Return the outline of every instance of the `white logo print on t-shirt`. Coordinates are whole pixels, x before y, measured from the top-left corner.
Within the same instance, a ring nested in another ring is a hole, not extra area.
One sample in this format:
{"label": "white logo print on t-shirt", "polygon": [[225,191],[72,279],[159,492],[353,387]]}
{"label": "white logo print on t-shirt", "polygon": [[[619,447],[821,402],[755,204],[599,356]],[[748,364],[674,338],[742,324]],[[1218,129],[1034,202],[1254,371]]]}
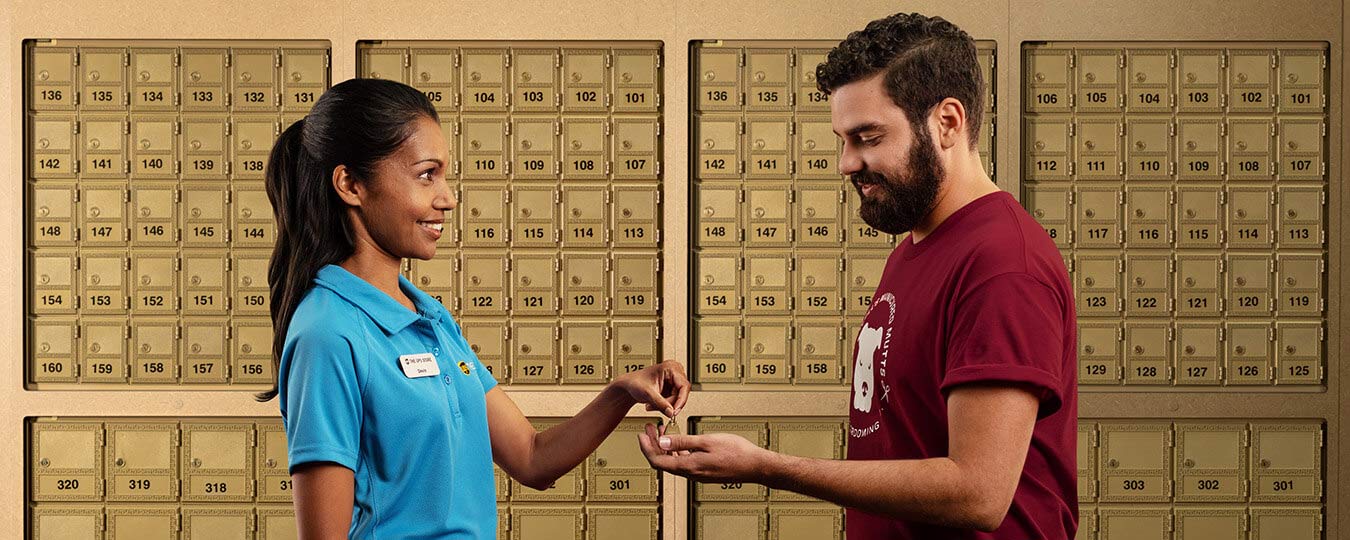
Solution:
{"label": "white logo print on t-shirt", "polygon": [[875,391],[874,358],[876,352],[882,343],[883,329],[879,328],[873,328],[864,323],[860,331],[857,341],[857,354],[855,361],[853,384],[854,391],[853,402],[853,408],[863,412],[870,412]]}

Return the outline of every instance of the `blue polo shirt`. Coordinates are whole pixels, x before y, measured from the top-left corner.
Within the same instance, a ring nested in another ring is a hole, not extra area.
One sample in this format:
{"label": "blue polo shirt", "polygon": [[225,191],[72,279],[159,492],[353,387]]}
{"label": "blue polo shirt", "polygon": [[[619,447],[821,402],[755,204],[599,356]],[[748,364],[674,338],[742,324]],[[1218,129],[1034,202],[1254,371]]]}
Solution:
{"label": "blue polo shirt", "polygon": [[[323,266],[294,314],[285,341],[279,373],[279,403],[287,437],[290,467],[318,461],[336,463],[354,471],[355,494],[349,539],[491,539],[496,537],[496,497],[484,394],[497,383],[473,353],[447,309],[400,276],[400,287],[418,308],[416,314],[369,283],[336,265]],[[439,375],[412,377],[406,374],[399,357],[422,354],[419,369],[432,372],[432,358]]]}

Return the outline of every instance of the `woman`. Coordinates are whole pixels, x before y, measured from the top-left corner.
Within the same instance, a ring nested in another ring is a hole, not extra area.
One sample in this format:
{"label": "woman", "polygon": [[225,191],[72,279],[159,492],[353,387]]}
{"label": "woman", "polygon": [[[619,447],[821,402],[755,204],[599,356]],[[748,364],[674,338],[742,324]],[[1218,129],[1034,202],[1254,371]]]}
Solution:
{"label": "woman", "polygon": [[288,127],[272,149],[265,183],[279,229],[269,271],[278,387],[258,396],[265,401],[277,395],[286,430],[298,525],[302,538],[494,538],[497,520],[492,462],[525,485],[541,490],[586,459],[637,402],[672,416],[685,404],[690,385],[679,363],[664,362],[614,380],[575,417],[539,434],[470,350],[457,324],[443,306],[399,275],[403,258],[431,259],[447,213],[457,206],[444,177],[450,159],[435,109],[419,90],[394,82],[357,78],[339,84],[322,95],[306,118]]}

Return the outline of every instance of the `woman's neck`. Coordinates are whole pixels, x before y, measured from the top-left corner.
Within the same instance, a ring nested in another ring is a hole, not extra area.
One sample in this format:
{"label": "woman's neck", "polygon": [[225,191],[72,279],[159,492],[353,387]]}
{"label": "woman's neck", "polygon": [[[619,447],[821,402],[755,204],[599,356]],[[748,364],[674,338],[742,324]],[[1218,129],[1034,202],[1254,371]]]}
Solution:
{"label": "woman's neck", "polygon": [[355,253],[339,265],[347,271],[371,284],[391,297],[410,310],[416,311],[416,307],[409,297],[400,289],[399,278],[401,270],[401,259],[395,258],[379,250],[365,249],[371,246],[358,246]]}

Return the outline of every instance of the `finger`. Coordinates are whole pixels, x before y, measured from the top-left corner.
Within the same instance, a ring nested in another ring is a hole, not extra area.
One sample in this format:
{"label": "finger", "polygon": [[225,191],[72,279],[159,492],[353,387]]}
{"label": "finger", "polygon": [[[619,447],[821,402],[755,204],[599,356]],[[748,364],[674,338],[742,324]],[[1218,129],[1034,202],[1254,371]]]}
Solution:
{"label": "finger", "polygon": [[682,410],[687,403],[692,387],[690,382],[681,371],[676,381],[678,388],[678,393],[675,399],[674,407],[677,413]]}
{"label": "finger", "polygon": [[673,453],[683,450],[696,451],[700,451],[706,449],[706,438],[702,436],[697,436],[672,434],[661,436],[656,439],[657,445],[663,450]]}
{"label": "finger", "polygon": [[653,448],[657,450],[660,453],[665,454],[667,453],[658,449],[656,441],[663,435],[665,430],[653,424],[644,424],[644,433],[652,443]]}
{"label": "finger", "polygon": [[674,417],[675,410],[666,398],[658,393],[655,389],[649,387],[644,389],[646,393],[646,400],[650,408],[647,410],[653,410],[660,411],[668,417]]}
{"label": "finger", "polygon": [[640,447],[650,466],[656,469],[669,472],[673,472],[674,462],[674,457],[666,454],[661,450],[657,446],[654,438],[645,433],[640,433],[638,436]]}

